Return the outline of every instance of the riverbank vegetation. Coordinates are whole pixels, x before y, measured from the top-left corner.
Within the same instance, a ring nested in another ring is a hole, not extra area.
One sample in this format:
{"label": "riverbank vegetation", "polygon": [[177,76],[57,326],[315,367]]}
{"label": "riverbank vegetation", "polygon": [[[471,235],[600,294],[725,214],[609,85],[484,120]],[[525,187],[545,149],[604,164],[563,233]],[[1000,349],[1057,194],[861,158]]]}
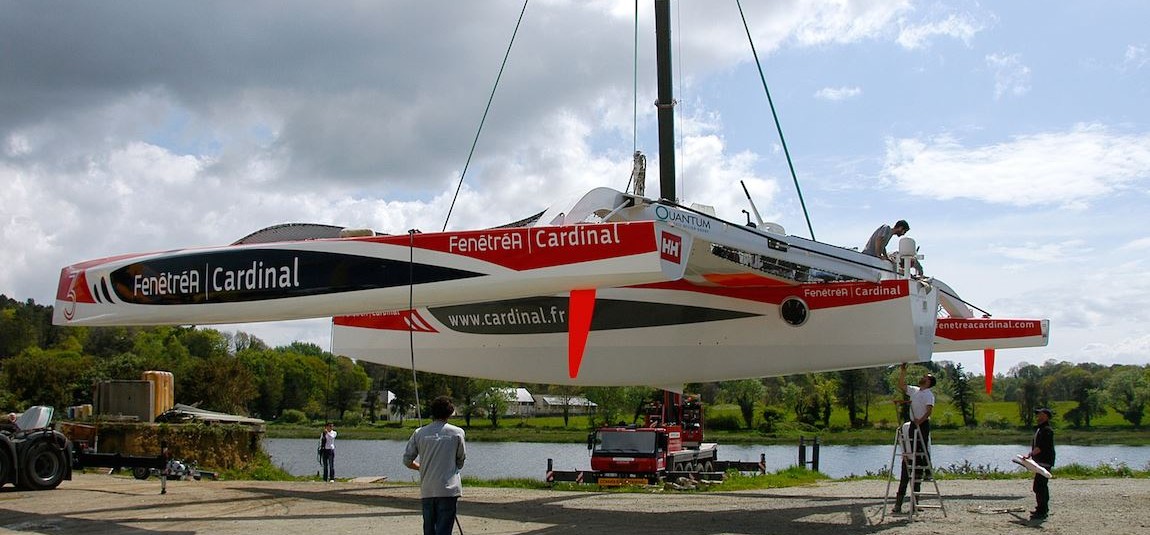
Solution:
{"label": "riverbank vegetation", "polygon": [[[617,492],[682,491],[691,492],[755,490],[801,486],[831,480],[827,475],[794,466],[764,474],[751,474],[729,471],[721,483],[683,484],[607,489],[601,489],[596,485],[569,483],[550,484],[540,479],[520,478],[483,479],[472,477],[463,477],[464,487],[507,488],[568,491],[608,491]],[[1140,470],[1122,465],[1101,465],[1093,467],[1074,464],[1054,469],[1054,476],[1060,479],[1126,478],[1150,479],[1150,468]],[[994,480],[1009,479],[1025,480],[1032,477],[1030,473],[1019,470],[1008,471],[966,463],[960,466],[936,467],[936,477],[941,481],[957,479]],[[225,472],[222,477],[228,480],[302,481],[317,480],[317,476],[292,476],[266,460],[248,469]],[[887,470],[844,478],[848,480],[863,479],[886,479],[891,476]],[[414,485],[417,483],[388,483]]]}
{"label": "riverbank vegetation", "polygon": [[[144,370],[173,371],[176,401],[218,411],[257,417],[268,421],[268,436],[313,438],[324,421],[335,420],[342,439],[406,439],[427,410],[419,408],[437,395],[452,395],[458,407],[456,422],[468,430],[470,440],[557,442],[582,442],[595,425],[638,422],[642,404],[661,395],[656,389],[638,387],[600,388],[519,384],[418,373],[418,390],[411,371],[355,362],[302,342],[274,348],[245,333],[183,327],[63,327],[51,325],[52,308],[0,296],[0,410],[17,411],[39,404],[61,407],[92,403],[93,383],[105,380],[140,379]],[[941,444],[1027,444],[1036,407],[1053,407],[1059,444],[1150,444],[1143,422],[1150,407],[1150,367],[1050,361],[1038,365],[1022,364],[996,377],[991,394],[982,392],[983,377],[945,360],[912,365],[907,371],[909,384],[928,371],[938,377],[932,439]],[[896,366],[856,370],[686,385],[686,391],[704,401],[708,441],[739,444],[786,444],[817,437],[825,444],[890,444],[896,425],[907,418],[899,413]],[[517,388],[552,399],[546,406],[516,398]]]}

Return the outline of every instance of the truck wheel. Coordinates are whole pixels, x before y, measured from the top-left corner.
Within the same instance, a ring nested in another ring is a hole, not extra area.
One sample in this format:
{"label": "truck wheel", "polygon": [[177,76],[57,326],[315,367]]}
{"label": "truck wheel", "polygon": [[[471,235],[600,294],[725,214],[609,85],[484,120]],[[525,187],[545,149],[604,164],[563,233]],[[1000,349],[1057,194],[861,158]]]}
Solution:
{"label": "truck wheel", "polygon": [[132,472],[133,477],[138,480],[147,480],[151,474],[151,469],[144,467],[133,467]]}
{"label": "truck wheel", "polygon": [[49,490],[58,487],[65,476],[66,470],[65,458],[62,452],[48,441],[41,441],[28,449],[23,468],[23,482],[30,490]]}
{"label": "truck wheel", "polygon": [[704,465],[703,471],[706,472],[712,472],[715,470],[711,461],[706,461]]}

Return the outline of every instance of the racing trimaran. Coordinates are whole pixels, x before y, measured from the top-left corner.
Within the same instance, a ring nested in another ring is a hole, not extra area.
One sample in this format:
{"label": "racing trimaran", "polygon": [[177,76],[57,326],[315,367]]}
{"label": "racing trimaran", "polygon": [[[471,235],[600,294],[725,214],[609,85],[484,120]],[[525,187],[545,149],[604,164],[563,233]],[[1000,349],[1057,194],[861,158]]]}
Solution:
{"label": "racing trimaran", "polygon": [[55,324],[89,326],[234,323],[333,317],[332,352],[360,360],[442,374],[533,383],[592,385],[666,385],[857,368],[931,359],[933,352],[984,350],[1047,345],[1050,320],[978,317],[944,282],[921,275],[915,241],[902,237],[894,263],[852,250],[784,233],[779,225],[761,222],[755,226],[722,220],[705,207],[689,207],[676,202],[668,0],[656,0],[661,199],[646,198],[640,185],[631,193],[597,187],[571,205],[553,206],[537,217],[494,229],[382,235],[321,225],[283,225],[263,230],[227,246],[122,255],[69,265],[61,271],[54,312]]}

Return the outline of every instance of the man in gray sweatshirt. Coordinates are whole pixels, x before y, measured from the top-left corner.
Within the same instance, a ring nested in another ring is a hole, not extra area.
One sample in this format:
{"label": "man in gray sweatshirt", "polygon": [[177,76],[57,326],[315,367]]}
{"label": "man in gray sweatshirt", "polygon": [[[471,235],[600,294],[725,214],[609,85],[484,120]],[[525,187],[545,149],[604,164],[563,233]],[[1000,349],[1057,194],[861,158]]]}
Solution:
{"label": "man in gray sweatshirt", "polygon": [[451,399],[446,396],[441,396],[432,401],[430,408],[434,421],[416,430],[408,441],[403,457],[405,466],[420,472],[423,521],[423,535],[450,535],[457,511],[457,502],[462,492],[460,473],[466,457],[465,432],[460,428],[446,422],[454,413],[455,408]]}

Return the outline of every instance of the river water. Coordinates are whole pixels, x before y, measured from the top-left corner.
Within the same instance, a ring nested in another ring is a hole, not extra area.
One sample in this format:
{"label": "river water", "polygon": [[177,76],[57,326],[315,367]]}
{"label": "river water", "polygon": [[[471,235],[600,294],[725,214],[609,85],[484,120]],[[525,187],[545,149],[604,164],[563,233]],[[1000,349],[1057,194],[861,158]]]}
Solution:
{"label": "river water", "polygon": [[[549,458],[554,460],[555,470],[585,470],[590,468],[589,454],[584,444],[469,442],[464,475],[482,479],[521,478],[543,479]],[[338,478],[387,476],[391,481],[416,481],[417,473],[403,466],[401,458],[406,442],[391,440],[336,440],[336,474]],[[893,444],[878,446],[821,446],[819,471],[833,478],[879,472],[890,466],[894,451]],[[957,446],[935,444],[931,449],[935,466],[941,468],[968,463],[973,466],[1002,471],[1023,470],[1009,460],[1015,455],[1028,452],[1026,445]],[[1079,464],[1092,467],[1104,464],[1113,466],[1124,465],[1134,469],[1150,470],[1150,446],[1086,446],[1058,445],[1057,450],[1057,465]],[[265,439],[264,444],[274,463],[293,475],[302,476],[318,474],[319,466],[316,456],[316,439]],[[768,471],[772,472],[798,463],[798,446],[766,446],[720,445],[718,456],[720,460],[756,461],[764,454]],[[812,456],[808,447],[807,458]]]}

